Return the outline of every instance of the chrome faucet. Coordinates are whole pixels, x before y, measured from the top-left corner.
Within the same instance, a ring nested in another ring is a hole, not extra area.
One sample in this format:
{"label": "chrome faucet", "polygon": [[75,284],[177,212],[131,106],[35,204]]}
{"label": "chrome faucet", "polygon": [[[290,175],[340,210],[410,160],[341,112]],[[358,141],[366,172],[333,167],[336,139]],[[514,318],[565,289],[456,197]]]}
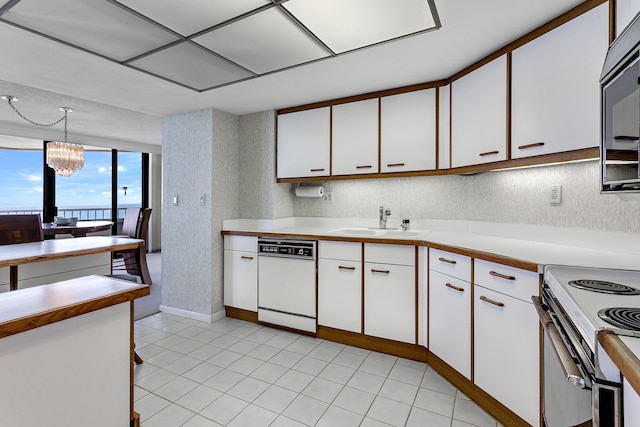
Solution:
{"label": "chrome faucet", "polygon": [[379,228],[382,229],[386,229],[386,225],[387,219],[391,214],[391,213],[390,209],[386,209],[382,206],[380,206],[379,211]]}

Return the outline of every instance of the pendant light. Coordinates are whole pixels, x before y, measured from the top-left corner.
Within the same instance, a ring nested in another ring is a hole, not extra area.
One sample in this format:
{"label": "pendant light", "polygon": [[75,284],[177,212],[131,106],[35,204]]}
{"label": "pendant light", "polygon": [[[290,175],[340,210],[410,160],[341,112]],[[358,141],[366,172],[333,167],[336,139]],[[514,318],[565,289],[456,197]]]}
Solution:
{"label": "pendant light", "polygon": [[6,100],[13,110],[24,120],[34,125],[44,127],[51,127],[61,122],[64,122],[64,142],[51,142],[47,143],[46,163],[57,172],[59,176],[67,177],[71,176],[74,172],[80,169],[84,166],[84,147],[81,145],[67,142],[67,131],[68,113],[74,111],[68,107],[59,107],[64,113],[63,117],[54,122],[47,124],[38,123],[29,119],[19,112],[13,104],[18,98],[8,95],[2,95],[0,98]]}

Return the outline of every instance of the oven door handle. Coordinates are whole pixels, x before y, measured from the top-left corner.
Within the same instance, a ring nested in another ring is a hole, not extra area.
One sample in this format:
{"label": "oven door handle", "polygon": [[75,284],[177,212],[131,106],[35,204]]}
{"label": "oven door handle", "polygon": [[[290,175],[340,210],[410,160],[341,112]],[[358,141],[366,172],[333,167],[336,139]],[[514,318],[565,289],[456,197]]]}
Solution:
{"label": "oven door handle", "polygon": [[542,306],[542,301],[540,297],[536,296],[532,296],[532,300],[542,326],[548,336],[568,382],[580,388],[586,388],[586,382],[573,357],[567,348],[563,340],[559,331],[548,312]]}

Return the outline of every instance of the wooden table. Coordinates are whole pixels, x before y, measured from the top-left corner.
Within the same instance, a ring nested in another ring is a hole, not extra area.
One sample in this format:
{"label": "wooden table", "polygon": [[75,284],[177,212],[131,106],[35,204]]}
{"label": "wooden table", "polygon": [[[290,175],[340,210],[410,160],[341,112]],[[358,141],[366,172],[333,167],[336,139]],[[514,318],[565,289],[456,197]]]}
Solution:
{"label": "wooden table", "polygon": [[24,243],[0,246],[0,267],[10,267],[10,290],[16,290],[18,283],[18,266],[31,263],[99,253],[133,249],[137,250],[139,255],[146,266],[146,256],[144,240],[125,237],[96,236],[71,239],[61,239],[45,240],[41,242]]}
{"label": "wooden table", "polygon": [[43,223],[43,232],[45,239],[54,238],[56,234],[70,234],[76,237],[85,237],[89,233],[103,231],[111,229],[114,223],[110,221],[78,221],[76,225],[56,225],[53,223]]}

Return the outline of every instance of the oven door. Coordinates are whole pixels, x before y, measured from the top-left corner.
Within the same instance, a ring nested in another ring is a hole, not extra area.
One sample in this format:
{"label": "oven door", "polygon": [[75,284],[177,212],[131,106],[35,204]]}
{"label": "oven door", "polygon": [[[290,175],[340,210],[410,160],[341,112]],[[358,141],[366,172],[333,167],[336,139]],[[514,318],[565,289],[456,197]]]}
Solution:
{"label": "oven door", "polygon": [[541,299],[537,297],[532,297],[544,332],[543,337],[543,415],[546,427],[592,426],[592,396],[588,377],[578,366],[571,352],[565,343],[560,332],[547,311],[543,308]]}

